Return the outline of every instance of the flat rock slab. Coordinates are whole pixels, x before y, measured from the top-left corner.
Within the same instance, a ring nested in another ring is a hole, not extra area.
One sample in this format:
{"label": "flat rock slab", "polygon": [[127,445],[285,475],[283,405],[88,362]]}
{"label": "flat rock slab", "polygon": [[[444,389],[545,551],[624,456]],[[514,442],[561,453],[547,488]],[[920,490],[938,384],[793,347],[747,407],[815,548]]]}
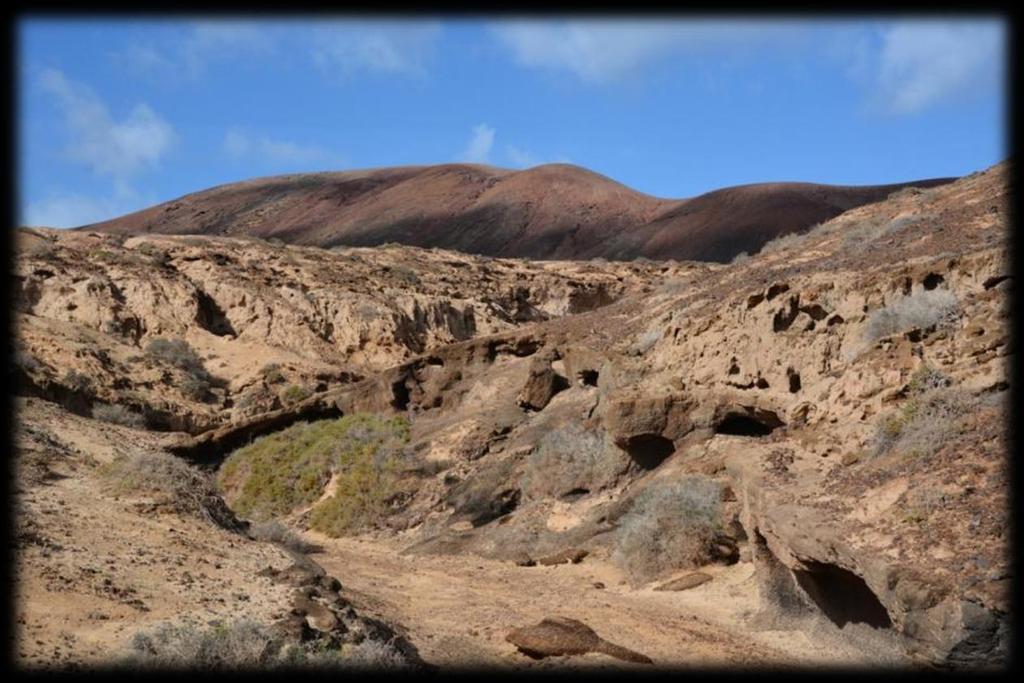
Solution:
{"label": "flat rock slab", "polygon": [[703,572],[693,572],[661,584],[653,589],[657,591],[680,591],[690,589],[711,581],[713,577]]}
{"label": "flat rock slab", "polygon": [[652,660],[644,655],[604,640],[591,628],[582,622],[568,617],[552,617],[544,619],[536,625],[516,629],[507,634],[506,639],[526,655],[536,659],[552,656],[562,656],[583,655],[591,652],[602,653],[626,661],[649,664],[653,664]]}

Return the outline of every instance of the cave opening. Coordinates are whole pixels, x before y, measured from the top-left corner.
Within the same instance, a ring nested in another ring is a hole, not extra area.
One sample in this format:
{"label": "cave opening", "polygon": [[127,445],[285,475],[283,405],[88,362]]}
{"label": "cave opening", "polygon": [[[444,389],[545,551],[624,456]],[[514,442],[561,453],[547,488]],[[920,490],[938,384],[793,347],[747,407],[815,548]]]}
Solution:
{"label": "cave opening", "polygon": [[397,410],[407,410],[411,398],[409,389],[404,379],[392,383],[392,395],[393,393],[392,406]]}
{"label": "cave opening", "polygon": [[657,467],[674,452],[675,446],[672,440],[655,434],[642,434],[630,438],[626,443],[624,449],[635,463],[644,470],[651,470]]}
{"label": "cave opening", "polygon": [[598,386],[599,371],[595,370],[584,370],[579,373],[579,375],[584,386]]}
{"label": "cave opening", "polygon": [[826,617],[841,628],[848,623],[863,623],[874,628],[892,628],[892,622],[887,610],[863,579],[855,573],[833,564],[809,561],[804,563],[806,569],[794,569],[793,573],[797,583],[818,607]]}
{"label": "cave opening", "polygon": [[760,437],[769,435],[773,430],[784,423],[773,413],[765,411],[756,414],[734,413],[727,413],[715,428],[715,434],[721,434],[750,437]]}

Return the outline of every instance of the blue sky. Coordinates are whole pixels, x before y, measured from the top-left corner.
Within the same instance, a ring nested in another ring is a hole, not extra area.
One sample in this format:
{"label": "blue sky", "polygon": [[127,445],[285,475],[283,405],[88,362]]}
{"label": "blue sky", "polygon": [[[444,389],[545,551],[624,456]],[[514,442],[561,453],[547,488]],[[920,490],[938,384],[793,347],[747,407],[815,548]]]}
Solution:
{"label": "blue sky", "polygon": [[465,19],[328,18],[263,21],[231,19],[64,20],[51,16],[20,23],[19,164],[21,224],[67,227],[102,220],[221,183],[280,173],[468,161],[518,169],[552,161],[579,164],[654,196],[682,198],[729,185],[781,180],[863,185],[967,174],[1006,159],[1004,69],[1006,30],[1002,20],[951,18],[807,21],[625,18]]}

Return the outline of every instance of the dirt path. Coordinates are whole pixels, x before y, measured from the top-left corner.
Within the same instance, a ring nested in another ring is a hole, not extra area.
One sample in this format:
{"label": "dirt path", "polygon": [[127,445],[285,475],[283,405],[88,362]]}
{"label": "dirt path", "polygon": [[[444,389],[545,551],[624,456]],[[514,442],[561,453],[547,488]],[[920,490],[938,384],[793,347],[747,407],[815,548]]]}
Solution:
{"label": "dirt path", "polygon": [[[755,630],[748,622],[756,609],[757,592],[751,563],[709,568],[715,580],[691,590],[673,593],[628,587],[616,567],[590,557],[578,565],[523,567],[473,556],[402,556],[398,542],[376,539],[317,539],[325,551],[314,556],[330,573],[339,577],[356,607],[400,625],[427,661],[441,666],[532,667],[594,666],[637,667],[599,654],[535,661],[521,654],[503,638],[513,628],[532,624],[547,616],[563,615],[584,621],[606,639],[649,656],[660,666],[760,667],[778,665],[865,663],[857,652],[817,645],[802,631]],[[595,582],[603,582],[605,589],[595,587]]]}

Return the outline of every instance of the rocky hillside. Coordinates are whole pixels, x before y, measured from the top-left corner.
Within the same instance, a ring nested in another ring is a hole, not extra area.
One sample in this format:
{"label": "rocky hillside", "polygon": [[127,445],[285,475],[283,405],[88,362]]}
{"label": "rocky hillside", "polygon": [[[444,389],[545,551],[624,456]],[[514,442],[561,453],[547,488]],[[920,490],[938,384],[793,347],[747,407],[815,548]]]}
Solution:
{"label": "rocky hillside", "polygon": [[[904,189],[877,203],[852,208],[803,235],[786,236],[736,264],[614,264],[496,260],[406,247],[325,250],[222,237],[119,237],[90,232],[20,231],[17,270],[21,438],[32,455],[19,481],[35,525],[18,550],[23,574],[66,576],[83,559],[31,538],[54,538],[58,500],[66,500],[73,519],[97,517],[87,492],[102,490],[105,462],[120,462],[114,450],[147,450],[216,471],[217,490],[234,515],[256,524],[282,523],[318,546],[321,564],[365,583],[339,597],[391,624],[388,638],[413,661],[532,665],[533,658],[604,658],[612,650],[637,665],[806,661],[793,644],[852,663],[951,668],[997,667],[1009,657],[1009,486],[1006,439],[1011,276],[1007,258],[1007,164],[938,187]],[[20,600],[29,607],[88,593],[88,580],[29,582]],[[494,577],[493,603],[456,605],[452,585],[481,587],[480,576]],[[75,637],[115,652],[116,637],[92,638],[85,610],[70,609]],[[56,634],[61,620],[35,607],[21,611],[29,631]],[[102,492],[103,517],[127,528],[132,515]],[[423,576],[378,581],[380,566],[416,568],[420,556]],[[154,539],[180,524],[144,505]],[[336,625],[317,608],[302,603],[308,628]],[[115,618],[123,629],[149,619],[126,611]],[[415,586],[416,597],[386,595],[390,585]],[[643,615],[657,620],[657,634],[639,637]],[[43,656],[30,637],[20,645],[28,658]],[[253,618],[271,621],[274,609],[260,605]],[[136,552],[125,534],[118,552]],[[536,592],[497,588],[536,584]],[[72,660],[85,647],[66,642]],[[238,573],[216,585],[239,586]]]}
{"label": "rocky hillside", "polygon": [[851,208],[882,199],[905,186],[932,187],[952,179],[923,180],[904,184],[850,187],[795,183],[767,183],[722,189],[689,199],[673,200],[650,197],[581,167],[554,163],[518,172],[479,165],[456,164],[282,176],[219,186],[82,229],[122,234],[151,234],[245,235],[280,239],[289,243],[327,247],[339,245],[365,246],[395,243],[495,256],[539,259],[636,258],[728,261],[741,252],[753,252],[780,234],[799,232]]}

